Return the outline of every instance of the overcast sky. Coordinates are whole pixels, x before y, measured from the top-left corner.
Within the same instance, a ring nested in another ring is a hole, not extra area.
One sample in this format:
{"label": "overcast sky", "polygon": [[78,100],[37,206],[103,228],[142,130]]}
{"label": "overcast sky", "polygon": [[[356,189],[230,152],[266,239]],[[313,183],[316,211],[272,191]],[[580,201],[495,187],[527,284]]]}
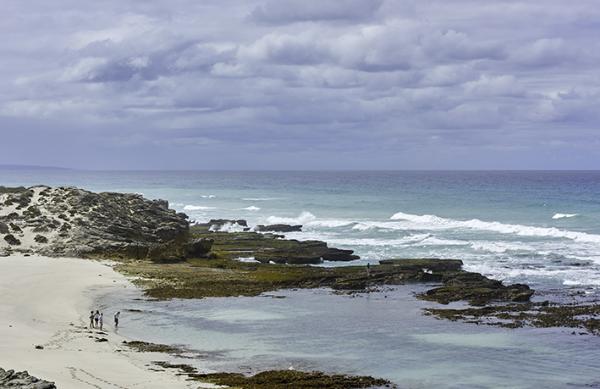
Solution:
{"label": "overcast sky", "polygon": [[336,169],[600,169],[600,7],[597,0],[492,1],[472,0],[168,0],[88,0],[3,0],[0,23],[0,164],[27,164],[104,169]]}

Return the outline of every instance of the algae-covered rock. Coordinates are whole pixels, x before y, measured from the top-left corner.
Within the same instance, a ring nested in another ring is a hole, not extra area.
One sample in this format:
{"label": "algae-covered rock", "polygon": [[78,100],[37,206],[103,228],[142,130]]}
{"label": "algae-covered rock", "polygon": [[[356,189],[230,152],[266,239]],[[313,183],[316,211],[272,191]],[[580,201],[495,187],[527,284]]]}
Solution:
{"label": "algae-covered rock", "polygon": [[466,300],[472,305],[481,306],[495,300],[518,302],[522,302],[529,301],[534,292],[527,285],[521,284],[505,285],[499,281],[490,279],[478,273],[462,271],[458,272],[449,272],[442,277],[443,286],[429,290],[419,296],[424,299],[436,301],[445,304],[455,301]]}
{"label": "algae-covered rock", "polygon": [[193,380],[234,388],[255,389],[286,389],[290,388],[307,389],[350,389],[373,388],[398,388],[395,384],[387,380],[368,376],[356,376],[340,374],[331,374],[315,371],[308,372],[293,370],[273,370],[265,371],[252,375],[246,375],[239,373],[231,373],[223,372],[219,373],[201,374],[192,366],[185,364],[174,364],[163,361],[158,361],[153,363],[166,369],[176,369]]}
{"label": "algae-covered rock", "polygon": [[320,372],[307,372],[291,370],[276,370],[262,372],[251,376],[247,376],[237,373],[192,374],[191,377],[200,381],[205,381],[236,388],[257,389],[285,389],[289,388],[308,389],[351,389],[381,387],[393,388],[397,387],[387,380],[375,378],[370,376],[354,376],[334,374],[330,375]]}
{"label": "algae-covered rock", "polygon": [[439,318],[455,321],[459,320],[471,323],[511,328],[529,327],[546,328],[556,327],[576,329],[594,335],[600,336],[600,304],[590,302],[558,303],[543,302],[514,304],[501,304],[482,307],[472,307],[456,309],[427,308],[426,312]]}
{"label": "algae-covered rock", "polygon": [[294,264],[319,264],[325,260],[332,261],[350,261],[360,259],[350,250],[344,250],[328,247],[327,243],[315,240],[301,241],[290,239],[284,239],[279,235],[249,231],[237,232],[210,231],[205,223],[204,225],[194,225],[190,230],[192,237],[208,239],[213,241],[211,250],[214,258],[231,259],[242,257],[252,257],[256,260],[263,263]]}
{"label": "algae-covered rock", "polygon": [[207,256],[211,250],[213,243],[213,239],[199,238],[194,238],[189,240],[185,247],[186,251],[187,257],[192,258],[202,258]]}

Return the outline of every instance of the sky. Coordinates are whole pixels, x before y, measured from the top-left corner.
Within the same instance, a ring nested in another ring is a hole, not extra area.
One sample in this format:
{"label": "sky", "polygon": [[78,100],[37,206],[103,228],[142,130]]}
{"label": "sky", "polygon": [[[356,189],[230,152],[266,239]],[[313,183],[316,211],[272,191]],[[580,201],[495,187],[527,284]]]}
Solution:
{"label": "sky", "polygon": [[470,0],[144,0],[52,0],[3,0],[0,27],[0,164],[20,164],[102,169],[600,169],[600,8],[597,0],[492,1]]}

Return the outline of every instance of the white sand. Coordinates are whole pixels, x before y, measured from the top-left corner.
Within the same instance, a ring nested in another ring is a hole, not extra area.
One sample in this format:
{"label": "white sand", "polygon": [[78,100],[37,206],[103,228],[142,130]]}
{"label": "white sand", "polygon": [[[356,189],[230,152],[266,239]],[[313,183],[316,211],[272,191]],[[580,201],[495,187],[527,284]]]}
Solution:
{"label": "white sand", "polygon": [[[200,384],[187,382],[184,378],[176,376],[174,371],[151,371],[151,361],[169,359],[162,354],[132,352],[121,346],[123,338],[113,332],[112,325],[112,313],[105,313],[105,335],[91,333],[87,330],[89,311],[94,308],[92,304],[94,297],[110,288],[127,288],[133,287],[125,278],[103,263],[89,260],[13,255],[9,257],[0,257],[0,367],[5,369],[26,370],[36,377],[55,382],[60,389],[107,388],[197,388]],[[88,336],[108,338],[108,342],[99,343]],[[43,345],[43,350],[35,349],[34,345]]]}

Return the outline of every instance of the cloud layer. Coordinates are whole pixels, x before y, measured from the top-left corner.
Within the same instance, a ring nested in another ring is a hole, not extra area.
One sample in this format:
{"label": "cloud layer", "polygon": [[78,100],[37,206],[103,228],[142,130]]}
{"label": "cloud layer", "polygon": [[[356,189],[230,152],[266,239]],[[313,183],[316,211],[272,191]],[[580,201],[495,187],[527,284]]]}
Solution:
{"label": "cloud layer", "polygon": [[445,1],[340,0],[198,1],[188,0],[139,2],[115,0],[94,3],[65,0],[50,2],[5,0],[0,46],[0,129],[0,163],[26,163],[98,168],[385,168],[600,168],[600,42],[600,11],[594,1],[583,0],[567,5],[562,0],[483,2],[471,0]]}

